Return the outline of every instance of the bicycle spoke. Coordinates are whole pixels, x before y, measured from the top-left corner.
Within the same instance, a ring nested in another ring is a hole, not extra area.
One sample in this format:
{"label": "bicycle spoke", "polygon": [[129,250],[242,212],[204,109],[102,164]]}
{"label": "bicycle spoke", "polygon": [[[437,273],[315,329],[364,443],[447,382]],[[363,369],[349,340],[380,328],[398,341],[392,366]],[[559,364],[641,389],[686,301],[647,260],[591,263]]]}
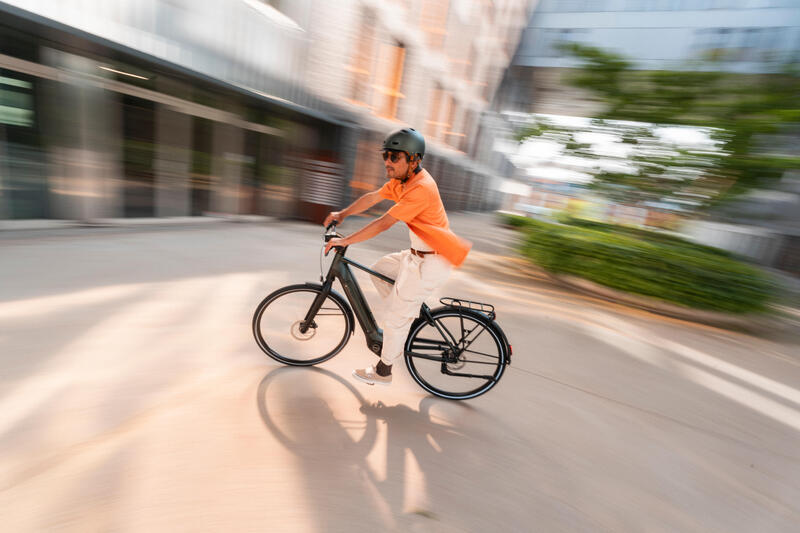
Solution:
{"label": "bicycle spoke", "polygon": [[466,350],[466,349],[462,352],[480,355],[496,359],[499,359],[499,356],[476,351],[472,350]]}
{"label": "bicycle spoke", "polygon": [[[316,316],[341,316],[344,314],[337,308],[325,307],[321,307],[319,312],[318,312]],[[330,311],[326,313],[321,312],[324,311]]]}
{"label": "bicycle spoke", "polygon": [[483,326],[480,331],[473,339],[468,342],[467,343],[466,341],[467,337],[479,326],[476,326],[476,327],[463,337],[462,341],[465,341],[464,350],[472,344],[474,343],[474,341],[487,329]]}

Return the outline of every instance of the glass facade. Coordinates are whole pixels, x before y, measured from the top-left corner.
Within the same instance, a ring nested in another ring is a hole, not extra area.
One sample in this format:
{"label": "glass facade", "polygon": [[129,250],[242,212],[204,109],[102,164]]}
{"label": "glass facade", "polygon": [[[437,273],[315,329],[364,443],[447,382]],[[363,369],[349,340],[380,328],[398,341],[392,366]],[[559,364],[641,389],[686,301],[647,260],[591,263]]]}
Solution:
{"label": "glass facade", "polygon": [[[266,103],[256,95],[249,96],[144,60],[86,42],[66,52],[34,31],[27,33],[0,24],[0,167],[0,219],[62,218],[83,220],[114,217],[195,216],[212,213],[249,214],[308,217],[313,205],[300,205],[297,180],[311,180],[311,174],[289,170],[285,154],[292,152],[338,154],[341,127]],[[342,194],[343,184],[331,188]],[[339,182],[344,177],[338,172],[333,178]]]}

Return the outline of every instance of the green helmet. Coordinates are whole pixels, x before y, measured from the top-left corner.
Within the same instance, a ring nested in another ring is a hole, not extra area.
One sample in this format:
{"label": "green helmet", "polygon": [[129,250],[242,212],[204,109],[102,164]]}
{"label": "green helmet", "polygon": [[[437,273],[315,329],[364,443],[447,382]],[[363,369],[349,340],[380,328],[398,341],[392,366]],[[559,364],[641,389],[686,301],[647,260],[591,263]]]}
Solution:
{"label": "green helmet", "polygon": [[413,128],[404,128],[393,132],[388,135],[383,142],[382,150],[403,151],[412,156],[418,153],[421,160],[425,153],[425,141],[423,136]]}

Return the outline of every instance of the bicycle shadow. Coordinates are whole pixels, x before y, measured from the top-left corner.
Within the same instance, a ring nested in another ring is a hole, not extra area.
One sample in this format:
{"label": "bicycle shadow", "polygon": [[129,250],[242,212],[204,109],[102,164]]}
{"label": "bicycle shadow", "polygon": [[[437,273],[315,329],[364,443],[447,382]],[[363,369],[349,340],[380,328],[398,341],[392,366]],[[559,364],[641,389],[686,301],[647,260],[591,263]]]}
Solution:
{"label": "bicycle shadow", "polygon": [[[284,367],[268,372],[258,387],[258,408],[265,425],[280,443],[299,457],[299,472],[310,508],[320,510],[314,517],[322,530],[349,530],[355,519],[362,526],[388,530],[429,529],[439,531],[471,529],[475,524],[468,514],[447,512],[476,496],[465,480],[480,480],[481,492],[502,489],[495,467],[475,441],[484,440],[496,430],[480,424],[463,427],[448,421],[484,415],[473,406],[428,396],[421,399],[416,410],[404,404],[389,406],[380,401],[369,403],[349,381],[327,370]],[[289,390],[294,397],[288,401],[275,396],[277,390]],[[310,380],[318,383],[302,391],[299,384]],[[448,416],[440,417],[431,411],[443,411]],[[318,382],[326,382],[321,389]]]}

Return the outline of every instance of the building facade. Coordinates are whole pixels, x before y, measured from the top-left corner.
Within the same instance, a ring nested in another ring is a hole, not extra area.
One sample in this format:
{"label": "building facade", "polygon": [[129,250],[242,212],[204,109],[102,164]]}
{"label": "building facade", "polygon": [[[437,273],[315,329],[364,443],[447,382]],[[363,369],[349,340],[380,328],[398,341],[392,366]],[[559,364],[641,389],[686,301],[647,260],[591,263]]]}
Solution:
{"label": "building facade", "polygon": [[118,0],[88,4],[81,0],[7,0],[0,7],[0,219],[54,218],[86,221],[124,217],[197,216],[210,213],[294,216],[310,219],[380,183],[383,173],[376,151],[385,132],[408,124],[421,130],[431,145],[425,164],[439,181],[446,204],[455,209],[485,209],[497,203],[492,186],[497,177],[491,154],[478,148],[481,119],[511,58],[527,16],[527,0],[379,2],[374,0],[319,1],[315,0]]}

